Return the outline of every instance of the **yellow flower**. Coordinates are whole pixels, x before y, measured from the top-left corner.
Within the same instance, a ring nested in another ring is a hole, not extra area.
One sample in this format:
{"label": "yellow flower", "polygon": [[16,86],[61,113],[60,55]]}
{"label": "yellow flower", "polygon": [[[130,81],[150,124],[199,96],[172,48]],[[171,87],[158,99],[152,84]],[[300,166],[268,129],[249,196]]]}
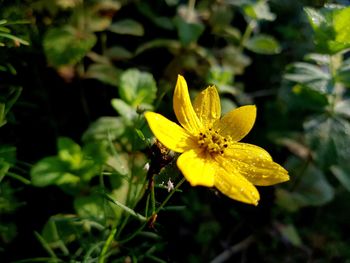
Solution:
{"label": "yellow flower", "polygon": [[179,74],[174,92],[173,105],[176,116],[181,126],[154,112],[146,112],[145,116],[152,131],[158,140],[167,147],[175,152],[182,153],[177,160],[177,165],[189,183],[193,186],[199,185],[210,187],[214,186],[224,194],[233,199],[247,203],[257,205],[260,198],[259,193],[254,185],[266,186],[275,184],[289,180],[288,172],[278,164],[274,162],[268,152],[256,145],[238,142],[249,133],[256,119],[256,107],[252,105],[243,106],[229,112],[221,118],[221,109],[219,97],[217,90],[214,86],[210,86],[197,95],[192,106],[189,95],[187,84],[184,78]]}

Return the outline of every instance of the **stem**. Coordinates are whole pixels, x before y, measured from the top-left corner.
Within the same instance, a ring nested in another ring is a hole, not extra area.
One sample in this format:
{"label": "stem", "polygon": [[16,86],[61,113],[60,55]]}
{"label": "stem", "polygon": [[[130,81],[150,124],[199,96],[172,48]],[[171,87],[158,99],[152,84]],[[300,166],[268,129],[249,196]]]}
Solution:
{"label": "stem", "polygon": [[255,20],[251,20],[248,24],[242,37],[239,45],[238,50],[241,51],[243,50],[245,45],[247,41],[250,37],[253,31],[253,30],[256,26],[257,22]]}
{"label": "stem", "polygon": [[22,176],[19,175],[11,172],[7,172],[6,175],[8,175],[8,176],[13,178],[14,179],[18,180],[27,185],[31,184],[31,181],[27,179]]}
{"label": "stem", "polygon": [[98,263],[104,263],[106,258],[106,254],[113,240],[117,230],[117,226],[115,225],[111,231],[103,247],[100,255],[98,261]]}
{"label": "stem", "polygon": [[155,213],[156,214],[163,208],[173,195],[181,185],[185,182],[185,178],[183,177],[181,180],[169,194],[159,207],[157,209]]}

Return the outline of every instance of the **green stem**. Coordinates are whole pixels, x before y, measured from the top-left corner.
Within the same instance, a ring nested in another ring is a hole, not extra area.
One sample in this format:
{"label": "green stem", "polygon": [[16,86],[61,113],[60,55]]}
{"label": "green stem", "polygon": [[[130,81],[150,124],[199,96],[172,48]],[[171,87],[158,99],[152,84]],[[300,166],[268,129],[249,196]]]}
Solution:
{"label": "green stem", "polygon": [[242,37],[239,45],[238,50],[241,51],[243,50],[245,45],[247,41],[250,37],[255,27],[257,22],[255,20],[251,20],[248,24]]}
{"label": "green stem", "polygon": [[116,224],[111,231],[103,247],[100,255],[98,261],[98,263],[104,263],[106,258],[106,254],[112,242],[117,231],[117,229]]}
{"label": "green stem", "polygon": [[185,178],[182,178],[181,180],[169,194],[166,198],[157,209],[155,212],[156,215],[167,203],[173,195],[181,185],[185,182]]}
{"label": "green stem", "polygon": [[31,184],[31,181],[25,178],[24,177],[17,174],[11,172],[7,172],[6,175],[13,178],[14,179],[18,180],[27,185]]}

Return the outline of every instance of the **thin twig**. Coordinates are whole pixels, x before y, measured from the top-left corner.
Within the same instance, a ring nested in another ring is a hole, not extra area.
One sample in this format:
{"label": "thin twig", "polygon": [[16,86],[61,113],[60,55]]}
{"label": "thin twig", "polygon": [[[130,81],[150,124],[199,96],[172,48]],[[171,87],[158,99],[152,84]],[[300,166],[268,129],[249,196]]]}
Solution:
{"label": "thin twig", "polygon": [[254,242],[255,240],[253,236],[251,236],[253,235],[249,236],[240,242],[227,249],[217,256],[210,262],[213,263],[220,263],[224,262],[230,258],[233,255],[245,249],[250,246],[250,244]]}

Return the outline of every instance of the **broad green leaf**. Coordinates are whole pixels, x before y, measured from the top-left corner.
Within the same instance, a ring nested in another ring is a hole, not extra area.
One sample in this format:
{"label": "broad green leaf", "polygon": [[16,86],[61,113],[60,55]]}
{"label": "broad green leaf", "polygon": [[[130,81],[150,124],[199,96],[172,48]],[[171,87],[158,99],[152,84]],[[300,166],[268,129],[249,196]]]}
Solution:
{"label": "broad green leaf", "polygon": [[61,160],[70,164],[72,169],[78,169],[83,161],[83,157],[80,146],[74,142],[74,141],[69,138],[65,137],[62,137],[58,138],[58,155]]}
{"label": "broad green leaf", "polygon": [[120,79],[119,92],[121,99],[127,103],[135,108],[142,104],[152,104],[156,96],[157,88],[156,83],[152,75],[152,74],[146,72],[142,72],[137,69],[128,69],[121,75]]}
{"label": "broad green leaf", "polygon": [[257,53],[262,54],[277,54],[281,52],[281,48],[279,44],[276,39],[271,36],[267,35],[260,34],[255,36],[254,36],[248,40],[245,44],[245,47],[250,50]]}
{"label": "broad green leaf", "polygon": [[201,35],[204,31],[205,28],[203,24],[185,21],[182,17],[178,16],[177,16],[174,21],[177,28],[179,38],[182,45],[187,46],[192,43],[196,43]]}
{"label": "broad green leaf", "polygon": [[310,23],[315,33],[314,38],[315,43],[318,50],[322,53],[330,54],[334,54],[350,47],[350,27],[349,23],[350,19],[350,7],[344,7],[333,5],[329,5],[319,10],[314,9],[308,7],[304,9],[308,17]]}
{"label": "broad green leaf", "polygon": [[136,6],[138,11],[148,18],[148,19],[152,22],[157,26],[168,30],[171,30],[175,27],[174,26],[170,18],[166,16],[160,16],[160,14],[156,13],[153,8],[152,3],[148,3],[147,1],[140,1],[135,3],[137,3],[137,5]]}
{"label": "broad green leaf", "polygon": [[30,172],[33,186],[44,187],[50,185],[62,185],[66,184],[70,185],[74,185],[80,181],[79,177],[68,172],[69,170],[69,165],[65,162],[56,157],[46,157],[35,164],[32,168]]}
{"label": "broad green leaf", "polygon": [[113,141],[120,137],[124,132],[125,130],[125,125],[121,117],[101,117],[91,124],[89,127],[85,132],[82,137],[82,140],[86,142],[90,141],[101,140]]}
{"label": "broad green leaf", "polygon": [[338,166],[334,165],[335,166],[331,166],[330,169],[334,175],[343,186],[346,190],[350,192],[350,174],[348,169],[347,171]]}
{"label": "broad green leaf", "polygon": [[333,87],[331,84],[331,76],[329,72],[326,72],[320,67],[309,63],[299,62],[291,64],[287,69],[287,73],[284,76],[285,79],[291,81],[302,84],[311,89],[318,92],[326,94],[333,92]]}
{"label": "broad green leaf", "polygon": [[111,24],[108,28],[108,30],[114,33],[120,34],[124,34],[138,36],[143,36],[144,34],[144,29],[141,23],[131,19],[127,19],[119,21],[118,21]]}
{"label": "broad green leaf", "polygon": [[85,77],[88,78],[96,79],[102,82],[103,83],[113,86],[118,86],[118,79],[121,72],[122,71],[110,64],[100,64],[97,63],[90,65],[86,73],[85,72]]}
{"label": "broad green leaf", "polygon": [[97,40],[96,36],[92,33],[88,32],[83,32],[71,27],[66,27],[62,28],[55,28],[49,29],[47,33],[45,34],[43,42],[45,54],[46,54],[49,63],[53,66],[57,67],[65,65],[73,65],[80,61],[92,48],[95,44]]}

